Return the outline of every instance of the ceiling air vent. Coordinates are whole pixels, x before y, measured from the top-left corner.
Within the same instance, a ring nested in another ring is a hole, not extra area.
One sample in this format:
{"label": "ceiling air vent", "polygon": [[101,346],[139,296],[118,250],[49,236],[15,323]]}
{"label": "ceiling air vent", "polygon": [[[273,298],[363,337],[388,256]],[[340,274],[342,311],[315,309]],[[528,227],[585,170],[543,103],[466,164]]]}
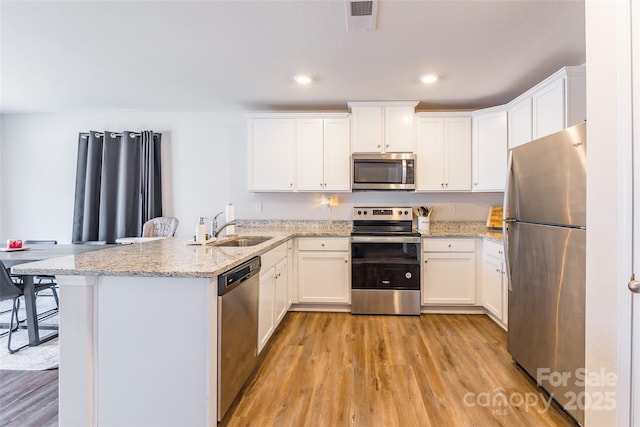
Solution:
{"label": "ceiling air vent", "polygon": [[346,8],[347,30],[350,31],[368,31],[376,29],[377,13],[378,0],[355,1],[347,0],[345,4]]}

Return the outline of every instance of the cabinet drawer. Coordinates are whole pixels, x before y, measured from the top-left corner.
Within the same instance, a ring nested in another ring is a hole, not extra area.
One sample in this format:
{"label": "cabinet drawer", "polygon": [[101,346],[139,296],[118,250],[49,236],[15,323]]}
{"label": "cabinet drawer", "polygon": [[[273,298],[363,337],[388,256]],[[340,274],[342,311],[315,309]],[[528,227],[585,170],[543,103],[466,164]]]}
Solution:
{"label": "cabinet drawer", "polygon": [[265,271],[272,267],[283,259],[287,257],[287,243],[283,243],[275,248],[261,255],[261,270]]}
{"label": "cabinet drawer", "polygon": [[312,251],[320,251],[324,250],[331,251],[348,251],[350,242],[349,238],[299,238],[298,243],[298,250],[303,251],[307,250]]}
{"label": "cabinet drawer", "polygon": [[425,238],[423,241],[423,252],[475,252],[475,239],[457,238]]}
{"label": "cabinet drawer", "polygon": [[483,251],[485,255],[492,256],[504,260],[504,249],[503,244],[491,241],[484,240],[484,247]]}

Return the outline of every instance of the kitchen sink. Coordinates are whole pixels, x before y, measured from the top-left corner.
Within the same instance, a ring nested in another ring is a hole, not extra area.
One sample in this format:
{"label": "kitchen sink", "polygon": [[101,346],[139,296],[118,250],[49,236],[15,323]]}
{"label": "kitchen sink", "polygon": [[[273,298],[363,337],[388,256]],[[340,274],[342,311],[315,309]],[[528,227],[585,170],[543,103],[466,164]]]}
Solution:
{"label": "kitchen sink", "polygon": [[259,236],[248,236],[244,237],[240,237],[222,241],[214,243],[214,246],[229,247],[245,247],[254,246],[264,242],[271,239],[273,237]]}

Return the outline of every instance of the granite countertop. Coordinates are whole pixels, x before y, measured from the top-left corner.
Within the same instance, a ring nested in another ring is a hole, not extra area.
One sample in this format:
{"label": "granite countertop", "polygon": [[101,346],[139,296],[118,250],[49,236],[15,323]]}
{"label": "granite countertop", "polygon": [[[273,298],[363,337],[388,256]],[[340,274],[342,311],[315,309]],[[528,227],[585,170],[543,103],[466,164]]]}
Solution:
{"label": "granite countertop", "polygon": [[503,241],[502,230],[487,229],[485,221],[441,221],[439,222],[431,222],[429,232],[421,232],[423,237],[432,237],[436,238],[441,237],[477,237],[499,242]]}
{"label": "granite countertop", "polygon": [[111,276],[168,277],[184,277],[201,278],[214,277],[253,257],[261,255],[294,237],[350,237],[351,226],[349,221],[325,221],[320,224],[318,222],[292,221],[285,227],[283,223],[273,222],[266,223],[258,222],[244,223],[236,228],[238,235],[268,236],[272,238],[257,245],[246,247],[226,247],[213,245],[187,245],[184,236],[125,245],[73,256],[68,256],[17,265],[12,270],[17,274],[81,275],[94,276],[104,275]]}
{"label": "granite countertop", "polygon": [[[244,247],[227,247],[212,245],[187,245],[185,237],[178,237],[120,246],[82,254],[62,257],[14,266],[13,271],[18,274],[82,275],[93,276],[105,275],[112,276],[167,277],[184,277],[201,278],[214,277],[253,257],[261,255],[294,237],[349,237],[351,232],[351,221],[239,221],[236,230],[239,236],[271,236],[269,240],[254,246]],[[422,235],[426,237],[478,237],[502,241],[502,233],[488,231],[482,222],[432,222],[430,228],[430,232]]]}

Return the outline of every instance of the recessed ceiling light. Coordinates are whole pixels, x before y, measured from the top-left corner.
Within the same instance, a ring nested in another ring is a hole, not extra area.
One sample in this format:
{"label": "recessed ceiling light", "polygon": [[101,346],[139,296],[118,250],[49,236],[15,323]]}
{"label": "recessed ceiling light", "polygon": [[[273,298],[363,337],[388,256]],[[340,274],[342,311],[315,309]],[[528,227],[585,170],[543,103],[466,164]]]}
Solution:
{"label": "recessed ceiling light", "polygon": [[438,80],[438,76],[435,74],[425,74],[420,77],[420,81],[423,83],[427,84],[431,84],[437,81]]}
{"label": "recessed ceiling light", "polygon": [[303,85],[307,85],[311,83],[313,79],[311,76],[307,75],[296,75],[294,78],[295,81],[299,84]]}

